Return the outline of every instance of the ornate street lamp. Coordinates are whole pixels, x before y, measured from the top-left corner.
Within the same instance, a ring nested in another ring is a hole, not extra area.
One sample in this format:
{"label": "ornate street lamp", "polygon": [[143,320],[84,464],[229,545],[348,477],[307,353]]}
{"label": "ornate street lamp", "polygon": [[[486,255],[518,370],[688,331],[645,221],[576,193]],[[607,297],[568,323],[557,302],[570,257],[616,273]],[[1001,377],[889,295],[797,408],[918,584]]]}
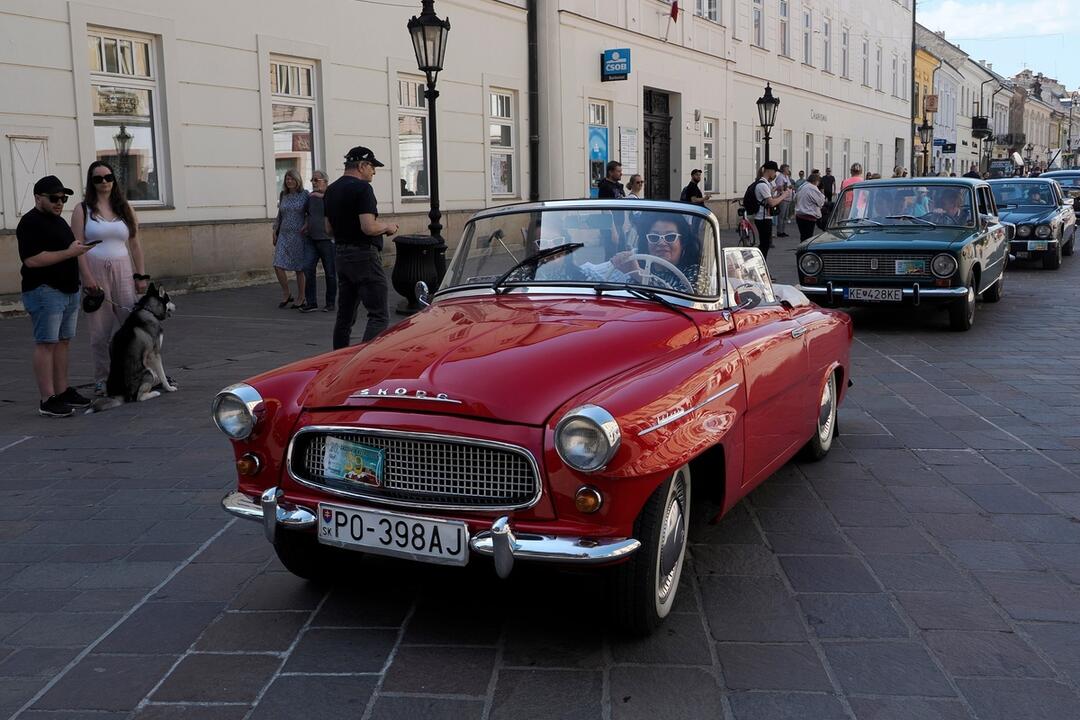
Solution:
{"label": "ornate street lamp", "polygon": [[770,160],[770,149],[771,129],[774,127],[777,110],[781,100],[772,94],[771,86],[767,83],[764,95],[756,101],[759,118],[759,122],[764,132],[764,159],[766,162]]}
{"label": "ornate street lamp", "polygon": [[918,128],[919,137],[923,148],[924,161],[923,172],[924,176],[929,175],[929,147],[932,140],[933,128],[924,118],[923,123]]}
{"label": "ornate street lamp", "polygon": [[130,149],[134,136],[127,131],[125,125],[121,123],[118,133],[113,136],[114,146],[116,150],[118,158],[118,166],[116,170],[120,177],[118,178],[121,189],[127,190],[126,180],[127,168],[127,162]]}
{"label": "ornate street lamp", "polygon": [[429,186],[430,195],[429,228],[432,237],[441,240],[441,214],[439,204],[438,158],[436,101],[440,93],[436,89],[437,74],[442,70],[450,24],[448,20],[441,19],[434,13],[433,0],[422,0],[422,13],[409,19],[407,27],[411,36],[418,67],[426,76],[425,96],[428,107],[428,127],[430,147],[430,163]]}

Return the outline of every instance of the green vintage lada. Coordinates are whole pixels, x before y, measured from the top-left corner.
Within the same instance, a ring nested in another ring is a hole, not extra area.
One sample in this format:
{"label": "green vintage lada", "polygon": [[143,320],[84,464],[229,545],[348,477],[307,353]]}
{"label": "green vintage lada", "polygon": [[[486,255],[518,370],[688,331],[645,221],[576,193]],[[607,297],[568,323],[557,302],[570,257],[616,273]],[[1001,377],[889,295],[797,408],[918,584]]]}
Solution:
{"label": "green vintage lada", "polygon": [[796,251],[801,291],[823,306],[867,305],[936,304],[948,310],[951,328],[962,331],[970,329],[974,322],[977,299],[995,303],[1002,298],[1009,245],[1016,228],[1000,220],[989,184],[975,179],[926,177],[863,181],[843,189],[823,233],[802,243]]}

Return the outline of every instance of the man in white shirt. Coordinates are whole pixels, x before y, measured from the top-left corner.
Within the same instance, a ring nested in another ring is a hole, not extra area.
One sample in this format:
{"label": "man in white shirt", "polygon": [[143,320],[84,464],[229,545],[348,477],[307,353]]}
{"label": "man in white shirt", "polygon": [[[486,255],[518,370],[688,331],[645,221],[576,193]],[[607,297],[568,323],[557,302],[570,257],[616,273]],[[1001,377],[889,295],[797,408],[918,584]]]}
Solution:
{"label": "man in white shirt", "polygon": [[766,258],[772,243],[772,209],[781,203],[791,199],[791,193],[790,188],[782,193],[777,193],[774,188],[773,182],[779,172],[779,167],[775,161],[768,161],[762,167],[762,174],[755,186],[755,194],[759,207],[754,219],[759,239],[759,247],[762,253]]}

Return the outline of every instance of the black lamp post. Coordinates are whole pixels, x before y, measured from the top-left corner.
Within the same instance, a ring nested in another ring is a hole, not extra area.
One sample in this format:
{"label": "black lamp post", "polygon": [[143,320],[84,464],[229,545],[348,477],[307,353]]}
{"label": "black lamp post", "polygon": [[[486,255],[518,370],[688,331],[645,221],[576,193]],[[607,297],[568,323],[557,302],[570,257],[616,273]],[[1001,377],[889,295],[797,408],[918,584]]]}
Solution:
{"label": "black lamp post", "polygon": [[770,161],[770,148],[771,130],[774,126],[778,106],[780,102],[779,98],[773,96],[771,86],[767,83],[764,95],[756,101],[759,118],[759,122],[764,132],[764,162]]}
{"label": "black lamp post", "polygon": [[924,160],[923,173],[924,177],[929,175],[929,148],[932,140],[933,128],[924,118],[923,123],[918,127],[918,131],[921,143],[923,147],[923,158]]}
{"label": "black lamp post", "polygon": [[429,157],[430,163],[429,186],[430,194],[429,229],[432,237],[442,240],[441,212],[439,205],[439,193],[436,101],[440,93],[436,89],[437,75],[443,68],[446,45],[450,24],[448,20],[441,19],[434,13],[433,0],[422,0],[422,12],[418,17],[414,16],[409,20],[407,27],[411,37],[419,70],[425,73],[426,79],[425,97],[428,105],[428,127],[430,146]]}
{"label": "black lamp post", "polygon": [[127,190],[126,180],[127,164],[130,149],[134,136],[127,131],[125,125],[121,124],[118,133],[113,136],[114,145],[118,156],[118,166],[116,170],[119,175],[120,188]]}

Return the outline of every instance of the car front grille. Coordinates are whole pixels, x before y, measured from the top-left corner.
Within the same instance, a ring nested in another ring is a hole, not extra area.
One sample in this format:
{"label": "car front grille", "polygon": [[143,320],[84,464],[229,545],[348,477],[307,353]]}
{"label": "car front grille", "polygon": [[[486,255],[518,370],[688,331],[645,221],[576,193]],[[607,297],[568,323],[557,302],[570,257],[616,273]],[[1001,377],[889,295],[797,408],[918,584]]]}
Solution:
{"label": "car front grille", "polygon": [[[932,256],[928,254],[894,253],[822,253],[823,268],[821,275],[827,277],[837,276],[852,278],[925,278],[932,277],[930,266]],[[923,262],[921,272],[913,272],[897,273],[897,261],[906,262]]]}
{"label": "car front grille", "polygon": [[[469,439],[417,434],[342,428],[328,430],[302,431],[294,438],[290,451],[290,472],[300,482],[336,493],[404,506],[441,508],[486,509],[511,509],[529,506],[538,498],[540,485],[534,460],[528,452],[518,447]],[[378,486],[326,476],[324,462],[326,438],[330,436],[382,450],[384,455],[383,478]]]}

